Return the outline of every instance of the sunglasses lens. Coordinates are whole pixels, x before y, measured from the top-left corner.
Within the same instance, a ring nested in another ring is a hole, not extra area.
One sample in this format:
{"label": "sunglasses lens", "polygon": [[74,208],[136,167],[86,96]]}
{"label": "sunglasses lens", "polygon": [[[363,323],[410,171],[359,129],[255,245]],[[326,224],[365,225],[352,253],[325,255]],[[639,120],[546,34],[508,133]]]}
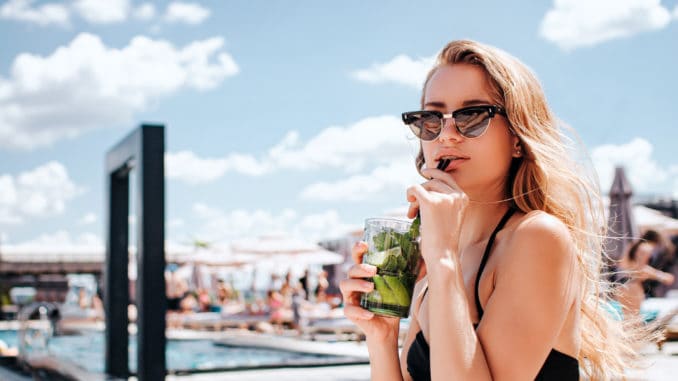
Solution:
{"label": "sunglasses lens", "polygon": [[[483,135],[489,126],[490,120],[494,114],[492,107],[469,107],[453,112],[453,117],[455,126],[460,134],[467,138],[475,138]],[[436,139],[440,134],[443,127],[443,114],[437,111],[416,111],[402,114],[403,120],[417,137],[423,140],[430,141]]]}
{"label": "sunglasses lens", "polygon": [[413,132],[416,136],[423,140],[433,140],[439,135],[441,128],[441,119],[435,114],[427,112],[418,112],[414,113],[410,113],[406,121]]}
{"label": "sunglasses lens", "polygon": [[483,134],[489,125],[490,119],[490,114],[488,109],[472,109],[459,112],[454,115],[455,122],[460,134],[468,138],[474,138]]}

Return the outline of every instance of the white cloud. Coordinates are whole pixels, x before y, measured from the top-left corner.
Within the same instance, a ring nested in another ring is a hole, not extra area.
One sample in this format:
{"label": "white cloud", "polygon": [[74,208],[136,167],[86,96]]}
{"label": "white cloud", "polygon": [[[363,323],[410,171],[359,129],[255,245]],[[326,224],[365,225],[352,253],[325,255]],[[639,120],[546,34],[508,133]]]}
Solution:
{"label": "white cloud", "polygon": [[667,26],[671,18],[669,11],[661,5],[660,0],[601,0],[597,1],[581,0],[555,0],[553,8],[547,12],[540,26],[540,35],[547,40],[555,43],[563,49],[568,50],[584,46],[591,46],[613,39],[631,36],[635,34],[647,31],[661,29]]}
{"label": "white cloud", "polygon": [[193,205],[193,213],[198,220],[195,226],[195,231],[190,233],[200,239],[218,243],[227,244],[232,240],[258,236],[273,233],[282,233],[305,240],[311,241],[342,236],[355,226],[342,221],[337,211],[329,210],[319,213],[304,215],[300,215],[292,209],[284,209],[277,213],[260,209],[251,211],[242,209],[238,209],[225,212],[201,203]]}
{"label": "white cloud", "polygon": [[250,175],[259,175],[266,172],[266,166],[258,162],[254,157],[247,155],[233,154],[225,158],[200,158],[190,151],[182,151],[174,153],[166,153],[165,158],[168,179],[175,179],[192,184],[207,183],[215,180],[222,176],[228,171],[233,171]]}
{"label": "white cloud", "polygon": [[72,182],[65,167],[60,163],[52,161],[34,169],[14,176],[8,174],[0,175],[0,224],[18,224],[23,223],[26,217],[35,218],[44,217],[62,213],[65,209],[66,203],[81,193],[82,189]]}
{"label": "white cloud", "polygon": [[190,3],[186,2],[174,1],[168,5],[164,17],[165,21],[172,23],[184,23],[194,25],[201,23],[210,16],[210,10],[196,3]]}
{"label": "white cloud", "polygon": [[669,184],[673,173],[678,174],[676,167],[665,168],[658,164],[652,156],[653,147],[646,139],[636,138],[629,142],[619,145],[608,144],[595,147],[592,151],[591,157],[599,178],[602,192],[607,193],[610,189],[614,175],[614,168],[622,165],[635,193],[647,193],[670,192],[672,187],[674,193],[678,193],[678,184]]}
{"label": "white cloud", "polygon": [[20,21],[32,23],[42,26],[54,25],[65,26],[69,24],[70,20],[70,13],[68,7],[61,4],[53,3],[48,3],[33,7],[34,0],[9,0],[0,7],[0,18],[4,19]]}
{"label": "white cloud", "polygon": [[87,131],[130,123],[134,114],[144,109],[152,102],[186,88],[205,90],[219,86],[224,79],[237,73],[239,69],[232,57],[222,49],[225,40],[219,37],[194,42],[182,48],[175,48],[170,42],[139,36],[133,38],[127,46],[121,49],[106,47],[98,36],[82,32],[69,45],[58,48],[50,55],[45,57],[27,53],[20,54],[13,62],[10,77],[6,79],[0,76],[0,146],[18,149],[30,149],[51,144],[62,139],[75,137]]}
{"label": "white cloud", "polygon": [[336,210],[328,210],[324,212],[303,216],[296,225],[292,227],[292,234],[297,237],[317,241],[324,239],[328,239],[342,237],[357,228],[357,224],[347,223],[343,221]]}
{"label": "white cloud", "polygon": [[346,127],[336,126],[329,127],[323,130],[304,144],[300,143],[298,135],[293,132],[288,134],[280,143],[269,150],[268,159],[283,168],[305,170],[326,167],[342,168],[352,172],[362,169],[367,163],[387,163],[400,156],[409,149],[407,130],[400,120],[392,116],[383,116],[366,118]]}
{"label": "white cloud", "polygon": [[97,220],[97,216],[95,213],[89,212],[84,215],[78,220],[78,224],[81,225],[90,225],[96,222]]}
{"label": "white cloud", "polygon": [[391,60],[385,63],[375,63],[368,69],[363,69],[357,70],[351,73],[351,77],[361,81],[378,84],[383,83],[392,82],[405,85],[419,89],[422,87],[427,74],[434,64],[435,56],[413,59],[406,55],[398,55]]}
{"label": "white cloud", "polygon": [[15,209],[18,209],[18,193],[14,178],[9,175],[0,175],[0,224],[16,224],[21,223],[22,220]]}
{"label": "white cloud", "polygon": [[[154,3],[146,2],[133,7],[130,0],[74,0],[70,4],[48,3],[34,6],[35,0],[9,0],[0,7],[0,19],[5,19],[33,23],[42,26],[56,25],[64,27],[70,24],[71,15],[76,14],[89,24],[109,24],[120,23],[128,20],[130,16],[138,20],[147,21],[156,17],[157,12]],[[166,23],[181,23],[196,25],[201,23],[210,16],[211,12],[208,8],[196,3],[174,1],[167,6],[163,18]]]}
{"label": "white cloud", "polygon": [[200,203],[196,203],[193,207],[193,213],[199,221],[196,235],[202,239],[220,242],[226,242],[241,237],[249,237],[273,231],[281,231],[290,226],[298,217],[297,213],[290,209],[286,209],[277,214],[263,210],[259,210],[249,211],[241,209],[224,212],[216,208]]}
{"label": "white cloud", "polygon": [[416,171],[414,164],[414,159],[408,161],[404,160],[395,161],[387,165],[375,168],[371,173],[355,175],[348,178],[332,182],[321,182],[309,185],[301,193],[301,197],[307,199],[325,201],[356,201],[370,199],[379,195],[382,195],[389,191],[392,192],[397,191],[403,193],[403,201],[404,199],[404,189],[409,186],[423,180]]}
{"label": "white cloud", "polygon": [[156,14],[155,6],[151,3],[144,3],[134,8],[132,15],[136,19],[146,21],[154,18]]}
{"label": "white cloud", "polygon": [[108,24],[121,22],[127,19],[130,9],[130,4],[129,0],[107,0],[103,1],[99,0],[76,0],[73,4],[74,10],[79,13],[80,16],[87,21],[94,24]]}
{"label": "white cloud", "polygon": [[185,226],[185,222],[183,219],[179,218],[171,218],[168,223],[168,227],[172,229],[180,228],[184,226]]}
{"label": "white cloud", "polygon": [[267,153],[258,159],[251,155],[233,153],[223,158],[201,158],[189,151],[166,154],[167,177],[194,184],[213,181],[230,171],[253,176],[262,175],[278,169],[306,171],[324,168],[340,168],[348,172],[356,172],[370,165],[387,164],[402,158],[404,153],[415,151],[414,141],[401,121],[392,116],[368,117],[346,127],[330,126],[303,143],[297,132],[291,131],[278,143],[269,149]]}
{"label": "white cloud", "polygon": [[55,232],[43,234],[29,241],[25,241],[17,244],[16,246],[36,246],[38,247],[47,245],[48,246],[90,246],[103,247],[104,243],[100,236],[93,233],[83,233],[77,236],[74,236],[69,232],[65,230],[59,230]]}

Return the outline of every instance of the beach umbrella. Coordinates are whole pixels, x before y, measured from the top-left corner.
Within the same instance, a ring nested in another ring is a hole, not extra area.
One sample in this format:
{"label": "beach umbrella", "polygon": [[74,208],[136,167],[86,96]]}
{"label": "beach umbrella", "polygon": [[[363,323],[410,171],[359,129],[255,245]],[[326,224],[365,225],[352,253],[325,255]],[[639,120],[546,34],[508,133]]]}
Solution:
{"label": "beach umbrella", "polygon": [[173,244],[166,249],[167,261],[171,263],[188,264],[197,264],[212,267],[236,267],[248,264],[252,264],[261,259],[257,256],[252,254],[233,253],[228,246],[219,245],[195,246],[189,246],[177,244]]}
{"label": "beach umbrella", "polygon": [[252,238],[245,238],[231,242],[231,252],[238,255],[257,255],[260,259],[260,263],[272,263],[301,265],[332,264],[342,263],[345,260],[343,256],[334,252],[327,250],[314,243],[301,240],[281,234],[270,234]]}
{"label": "beach umbrella", "polygon": [[631,185],[627,178],[623,167],[616,167],[614,178],[609,194],[608,225],[607,239],[605,245],[605,252],[611,259],[616,260],[620,259],[627,244],[639,237],[637,226],[634,221],[631,205],[631,200],[633,193]]}

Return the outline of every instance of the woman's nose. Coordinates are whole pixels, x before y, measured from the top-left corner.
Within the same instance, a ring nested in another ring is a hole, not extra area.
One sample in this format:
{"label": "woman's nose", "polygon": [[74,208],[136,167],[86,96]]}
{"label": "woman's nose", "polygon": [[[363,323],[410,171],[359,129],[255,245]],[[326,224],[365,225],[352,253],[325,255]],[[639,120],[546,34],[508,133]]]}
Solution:
{"label": "woman's nose", "polygon": [[443,119],[443,125],[438,139],[442,142],[449,140],[458,141],[462,141],[463,137],[458,131],[455,125],[454,118]]}

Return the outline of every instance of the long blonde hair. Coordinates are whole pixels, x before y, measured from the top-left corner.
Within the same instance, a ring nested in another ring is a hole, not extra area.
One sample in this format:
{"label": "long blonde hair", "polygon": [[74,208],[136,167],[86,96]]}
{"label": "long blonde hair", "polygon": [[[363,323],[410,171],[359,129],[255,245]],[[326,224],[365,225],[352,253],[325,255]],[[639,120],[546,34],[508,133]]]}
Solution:
{"label": "long blonde hair", "polygon": [[[576,247],[578,264],[583,275],[581,279],[581,316],[580,325],[581,347],[578,359],[586,376],[596,380],[623,377],[624,369],[637,355],[632,347],[637,329],[624,326],[624,322],[615,319],[607,307],[610,299],[611,288],[602,275],[603,262],[602,257],[606,224],[596,175],[584,161],[575,159],[572,153],[581,152],[573,140],[562,131],[563,123],[559,122],[550,110],[538,79],[524,64],[504,51],[472,41],[460,40],[449,43],[439,54],[436,62],[426,79],[422,93],[422,105],[428,82],[439,66],[453,64],[467,64],[478,65],[487,73],[490,84],[492,101],[505,108],[512,129],[519,138],[524,157],[515,160],[511,167],[507,194],[515,207],[526,213],[535,210],[544,211],[556,217],[568,226]],[[417,170],[421,172],[424,162],[423,153],[420,149],[416,159]]]}

